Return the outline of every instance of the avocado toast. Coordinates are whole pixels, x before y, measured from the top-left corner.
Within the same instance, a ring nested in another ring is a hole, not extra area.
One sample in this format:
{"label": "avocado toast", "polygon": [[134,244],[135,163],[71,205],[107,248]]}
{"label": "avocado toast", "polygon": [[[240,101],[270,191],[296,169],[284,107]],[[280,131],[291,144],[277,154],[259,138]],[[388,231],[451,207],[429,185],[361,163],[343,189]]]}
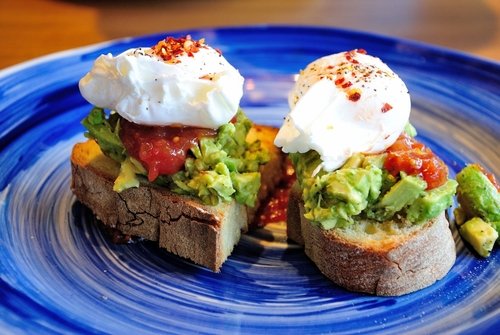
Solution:
{"label": "avocado toast", "polygon": [[416,131],[409,123],[410,97],[404,83],[390,68],[377,58],[367,55],[365,50],[358,49],[323,57],[311,63],[301,72],[289,98],[291,110],[277,136],[275,144],[288,153],[297,174],[297,181],[292,190],[288,208],[287,231],[289,238],[304,246],[306,253],[324,275],[337,284],[350,290],[378,295],[397,296],[424,288],[446,275],[456,259],[455,244],[444,212],[452,203],[457,183],[449,178],[447,166],[427,147],[415,139]]}
{"label": "avocado toast", "polygon": [[218,272],[252,219],[260,202],[270,192],[281,177],[281,156],[272,143],[276,131],[271,128],[254,126],[238,106],[243,93],[243,77],[222,55],[220,51],[205,44],[204,39],[194,40],[189,35],[181,38],[168,37],[153,46],[130,49],[116,56],[110,54],[98,56],[91,70],[78,82],[82,96],[94,106],[83,122],[89,141],[74,146],[71,158],[72,170],[72,189],[78,200],[86,204],[105,225],[128,235],[134,235],[158,242],[161,248]]}
{"label": "avocado toast", "polygon": [[104,155],[96,141],[92,140],[76,144],[73,149],[71,157],[72,173],[72,182],[71,187],[78,200],[87,206],[106,227],[116,229],[124,234],[141,237],[147,240],[156,241],[161,248],[217,272],[238,242],[242,232],[246,231],[260,203],[274,188],[281,178],[282,156],[272,143],[277,129],[263,126],[253,126],[248,135],[249,140],[259,139],[264,147],[269,150],[270,160],[266,164],[261,166],[259,171],[262,175],[261,183],[254,207],[249,207],[232,200],[228,202],[222,201],[216,205],[207,205],[198,198],[176,193],[163,186],[148,182],[146,178],[140,178],[140,186],[129,188],[119,193],[113,190],[114,182],[119,174],[121,164]]}

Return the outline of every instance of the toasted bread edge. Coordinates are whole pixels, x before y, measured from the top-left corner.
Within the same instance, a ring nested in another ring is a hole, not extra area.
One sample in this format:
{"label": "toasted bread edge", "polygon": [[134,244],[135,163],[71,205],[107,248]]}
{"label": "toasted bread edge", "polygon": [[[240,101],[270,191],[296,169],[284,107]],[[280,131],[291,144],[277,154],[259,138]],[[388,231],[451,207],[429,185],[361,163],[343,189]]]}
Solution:
{"label": "toasted bread edge", "polygon": [[399,238],[396,242],[383,247],[362,243],[342,233],[342,229],[323,230],[319,225],[313,224],[303,217],[303,203],[300,196],[300,190],[294,189],[288,206],[296,209],[289,211],[287,223],[288,237],[299,244],[304,245],[305,253],[325,276],[338,285],[349,290],[382,296],[399,296],[419,290],[429,286],[445,276],[454,264],[456,257],[455,243],[449,227],[448,221],[443,213],[436,218],[423,224],[417,229]]}

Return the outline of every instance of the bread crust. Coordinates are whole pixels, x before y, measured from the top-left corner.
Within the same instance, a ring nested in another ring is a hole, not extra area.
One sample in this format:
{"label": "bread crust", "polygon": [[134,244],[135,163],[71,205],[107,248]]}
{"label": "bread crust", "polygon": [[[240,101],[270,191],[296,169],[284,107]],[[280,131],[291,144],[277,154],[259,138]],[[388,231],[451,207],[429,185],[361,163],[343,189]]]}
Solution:
{"label": "bread crust", "polygon": [[[104,225],[118,230],[124,234],[138,236],[153,241],[157,241],[160,247],[181,257],[188,259],[213,271],[219,272],[222,265],[240,239],[241,233],[248,229],[248,224],[253,217],[254,211],[234,201],[213,206],[208,206],[191,197],[176,194],[165,188],[146,182],[141,183],[140,187],[127,189],[119,193],[113,191],[113,183],[119,171],[119,164],[104,155],[94,140],[74,145],[71,157],[72,180],[71,188],[77,199],[91,209],[96,216]],[[263,179],[259,199],[265,198],[273,189],[281,177],[281,165],[284,159],[277,149],[270,147],[271,161],[261,168],[261,172],[268,175]],[[274,136],[275,128],[261,127],[265,129],[256,137]]]}
{"label": "bread crust", "polygon": [[[295,206],[299,210],[288,214],[295,215],[299,213],[299,217],[288,217],[288,231],[301,232],[300,237],[305,249],[305,253],[316,265],[323,274],[335,283],[349,290],[383,296],[397,296],[416,291],[431,285],[445,276],[454,264],[456,257],[455,244],[444,213],[432,220],[383,239],[370,237],[369,234],[354,232],[340,228],[325,230],[304,218],[303,203],[295,188],[295,194],[291,199],[295,203],[288,206]],[[289,238],[296,240],[296,235],[291,234]],[[291,226],[300,225],[300,228]]]}
{"label": "bread crust", "polygon": [[289,199],[287,209],[287,237],[291,240],[302,246],[305,244],[304,239],[302,234],[301,223],[301,219],[303,216],[303,209],[301,205],[301,192],[298,183],[294,183],[290,191],[289,195]]}

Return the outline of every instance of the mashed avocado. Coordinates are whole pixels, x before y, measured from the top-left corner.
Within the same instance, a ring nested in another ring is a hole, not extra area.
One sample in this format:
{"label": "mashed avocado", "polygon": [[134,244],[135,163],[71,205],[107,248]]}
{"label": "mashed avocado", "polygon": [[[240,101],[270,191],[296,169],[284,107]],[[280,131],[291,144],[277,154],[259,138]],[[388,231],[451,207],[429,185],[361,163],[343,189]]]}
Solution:
{"label": "mashed avocado", "polygon": [[320,223],[324,229],[347,226],[354,223],[353,217],[360,214],[369,204],[374,202],[379,195],[382,183],[382,172],[380,168],[371,165],[364,168],[349,168],[337,170],[333,173],[328,173],[316,178],[308,178],[304,179],[304,193],[303,193],[305,212],[304,216],[309,220]]}
{"label": "mashed avocado", "polygon": [[397,178],[391,175],[383,168],[385,155],[367,155],[357,154],[351,157],[340,169],[330,172],[326,172],[321,169],[321,162],[319,154],[314,151],[309,151],[303,154],[299,153],[289,154],[296,171],[298,181],[301,185],[306,218],[321,225],[325,229],[348,226],[360,219],[366,218],[381,222],[386,221],[399,216],[414,224],[422,223],[435,217],[451,205],[457,183],[453,180],[449,180],[443,185],[431,190],[426,190],[427,183],[419,176],[409,176],[402,174]]}
{"label": "mashed avocado", "polygon": [[[185,160],[184,169],[172,175],[163,175],[157,178],[154,183],[167,187],[174,192],[196,197],[206,204],[215,205],[222,201],[230,201],[234,198],[237,202],[250,206],[254,205],[260,185],[260,179],[259,166],[269,161],[269,153],[262,148],[259,141],[248,143],[246,138],[252,124],[241,110],[237,114],[235,122],[226,124],[219,128],[215,137],[211,138],[201,138],[199,144],[191,147],[189,157]],[[103,109],[95,107],[81,123],[87,128],[86,136],[96,140],[104,154],[121,164],[120,174],[115,182],[114,189],[120,191],[132,187],[137,187],[146,174],[145,169],[135,160],[129,158],[119,136],[120,124],[118,114],[112,113],[107,117]]]}

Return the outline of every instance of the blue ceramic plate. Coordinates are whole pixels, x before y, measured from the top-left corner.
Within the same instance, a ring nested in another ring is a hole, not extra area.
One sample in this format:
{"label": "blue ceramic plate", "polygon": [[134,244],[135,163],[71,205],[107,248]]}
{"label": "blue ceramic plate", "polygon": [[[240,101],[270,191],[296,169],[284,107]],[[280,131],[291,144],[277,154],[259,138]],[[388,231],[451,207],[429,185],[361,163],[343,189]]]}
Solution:
{"label": "blue ceramic plate", "polygon": [[[76,201],[69,188],[70,178],[69,154],[73,144],[84,139],[79,122],[91,108],[80,96],[77,83],[98,55],[109,52],[115,54],[132,47],[153,45],[167,34],[120,40],[57,54],[13,67],[0,73],[0,333],[130,333],[134,334],[185,333],[360,333],[408,334],[413,333],[488,333],[500,328],[500,298],[498,288],[500,254],[497,249],[487,260],[479,258],[464,245],[454,230],[458,259],[448,275],[434,285],[419,292],[396,298],[383,298],[348,292],[325,279],[297,246],[285,242],[283,224],[275,224],[244,237],[220,273],[216,274],[170,255],[148,242],[126,245],[112,245],[94,225],[91,213]],[[212,46],[218,47],[246,78],[246,93],[241,105],[255,122],[279,126],[287,110],[286,97],[296,72],[317,57],[354,48],[363,48],[383,59],[406,81],[413,99],[412,121],[419,131],[419,137],[446,161],[453,175],[468,162],[479,162],[500,177],[500,113],[500,65],[462,54],[402,40],[337,29],[297,27],[248,27],[175,32],[175,36],[190,33],[196,38],[205,37]]]}

